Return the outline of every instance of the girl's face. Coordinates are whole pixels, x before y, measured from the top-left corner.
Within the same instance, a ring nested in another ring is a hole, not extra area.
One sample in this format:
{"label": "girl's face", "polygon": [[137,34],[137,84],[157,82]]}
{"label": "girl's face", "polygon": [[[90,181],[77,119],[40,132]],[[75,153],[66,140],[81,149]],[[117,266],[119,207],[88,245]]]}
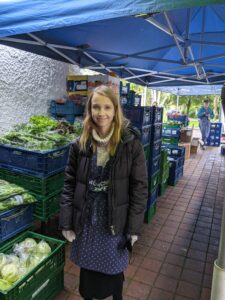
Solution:
{"label": "girl's face", "polygon": [[115,113],[115,109],[113,104],[111,100],[107,97],[96,93],[96,94],[93,95],[91,102],[91,112],[92,118],[95,123],[101,132],[102,131],[103,133],[107,133],[111,127]]}

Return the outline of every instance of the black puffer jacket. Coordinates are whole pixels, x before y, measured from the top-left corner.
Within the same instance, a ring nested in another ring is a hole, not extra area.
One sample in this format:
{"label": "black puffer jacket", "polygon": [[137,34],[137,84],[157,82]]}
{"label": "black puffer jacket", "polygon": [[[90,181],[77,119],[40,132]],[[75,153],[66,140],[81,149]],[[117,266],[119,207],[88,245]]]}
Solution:
{"label": "black puffer jacket", "polygon": [[[139,132],[134,128],[127,127],[124,131],[114,159],[110,174],[108,195],[109,219],[109,228],[112,234],[124,233],[138,235],[142,227],[148,194],[147,177],[147,173],[143,148],[138,138]],[[65,176],[64,189],[60,201],[60,229],[69,230],[74,230],[77,235],[82,231],[86,201],[86,195],[87,191],[89,168],[93,149],[89,146],[86,152],[80,152],[79,147],[79,142],[78,140],[71,145],[68,163],[65,172]]]}

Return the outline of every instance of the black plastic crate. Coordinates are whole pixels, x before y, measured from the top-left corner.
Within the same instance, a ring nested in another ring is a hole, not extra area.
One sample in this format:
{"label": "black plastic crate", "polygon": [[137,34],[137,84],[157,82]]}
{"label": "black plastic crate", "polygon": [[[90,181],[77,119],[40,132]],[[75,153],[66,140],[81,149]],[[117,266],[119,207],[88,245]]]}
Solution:
{"label": "black plastic crate", "polygon": [[149,162],[149,176],[153,176],[154,174],[160,170],[160,155],[156,157],[150,161]]}
{"label": "black plastic crate", "polygon": [[163,119],[163,107],[157,107],[153,106],[151,107],[152,113],[152,124],[158,123],[162,123]]}
{"label": "black plastic crate", "polygon": [[151,139],[152,141],[156,141],[160,139],[161,139],[162,135],[162,124],[154,124],[153,126],[152,124],[151,135]]}
{"label": "black plastic crate", "polygon": [[151,124],[152,114],[150,107],[144,107],[138,106],[140,107],[127,106],[123,106],[123,111],[125,116],[131,121],[132,125],[136,126],[136,127],[140,128],[144,126],[149,125]]}
{"label": "black plastic crate", "polygon": [[161,145],[162,141],[160,140],[156,141],[155,141],[150,144],[150,158],[153,159],[159,155],[160,155],[161,149]]}

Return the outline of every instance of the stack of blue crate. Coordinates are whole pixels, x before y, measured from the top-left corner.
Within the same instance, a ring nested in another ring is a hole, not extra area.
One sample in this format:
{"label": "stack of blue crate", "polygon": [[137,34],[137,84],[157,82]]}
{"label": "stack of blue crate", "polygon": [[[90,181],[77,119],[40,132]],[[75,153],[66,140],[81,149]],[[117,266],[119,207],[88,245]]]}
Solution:
{"label": "stack of blue crate", "polygon": [[167,149],[168,155],[168,159],[170,163],[169,176],[168,180],[168,184],[173,186],[176,185],[179,180],[183,175],[184,168],[185,154],[185,147],[179,146],[173,146],[165,145],[167,146],[162,146],[165,147]]}
{"label": "stack of blue crate", "polygon": [[56,119],[59,120],[64,119],[68,122],[72,124],[74,123],[76,115],[77,116],[83,115],[84,111],[84,106],[75,104],[73,101],[66,101],[65,103],[61,104],[58,103],[53,100],[52,99],[50,106],[51,116]]}
{"label": "stack of blue crate", "polygon": [[150,222],[156,211],[156,202],[158,195],[159,178],[160,172],[160,159],[162,136],[162,127],[163,111],[163,107],[157,107],[153,106],[151,109],[152,118],[151,119],[151,132],[149,144],[150,148],[149,157],[149,164],[148,168],[149,176],[148,180],[149,192],[146,214],[145,215],[145,222],[148,223]]}
{"label": "stack of blue crate", "polygon": [[222,123],[211,123],[210,134],[208,139],[207,140],[207,145],[210,146],[220,146],[221,138],[221,133]]}

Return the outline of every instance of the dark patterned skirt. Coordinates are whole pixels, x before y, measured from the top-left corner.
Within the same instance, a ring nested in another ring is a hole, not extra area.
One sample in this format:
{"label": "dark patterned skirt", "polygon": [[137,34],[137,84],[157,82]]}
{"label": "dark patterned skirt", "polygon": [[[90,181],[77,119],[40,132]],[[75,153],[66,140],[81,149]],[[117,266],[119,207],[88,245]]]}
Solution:
{"label": "dark patterned skirt", "polygon": [[124,276],[123,272],[113,275],[104,274],[99,272],[89,270],[81,268],[80,271],[80,282],[79,291],[82,297],[85,298],[92,298],[103,299],[108,297],[112,295],[122,295],[123,284],[124,280]]}

